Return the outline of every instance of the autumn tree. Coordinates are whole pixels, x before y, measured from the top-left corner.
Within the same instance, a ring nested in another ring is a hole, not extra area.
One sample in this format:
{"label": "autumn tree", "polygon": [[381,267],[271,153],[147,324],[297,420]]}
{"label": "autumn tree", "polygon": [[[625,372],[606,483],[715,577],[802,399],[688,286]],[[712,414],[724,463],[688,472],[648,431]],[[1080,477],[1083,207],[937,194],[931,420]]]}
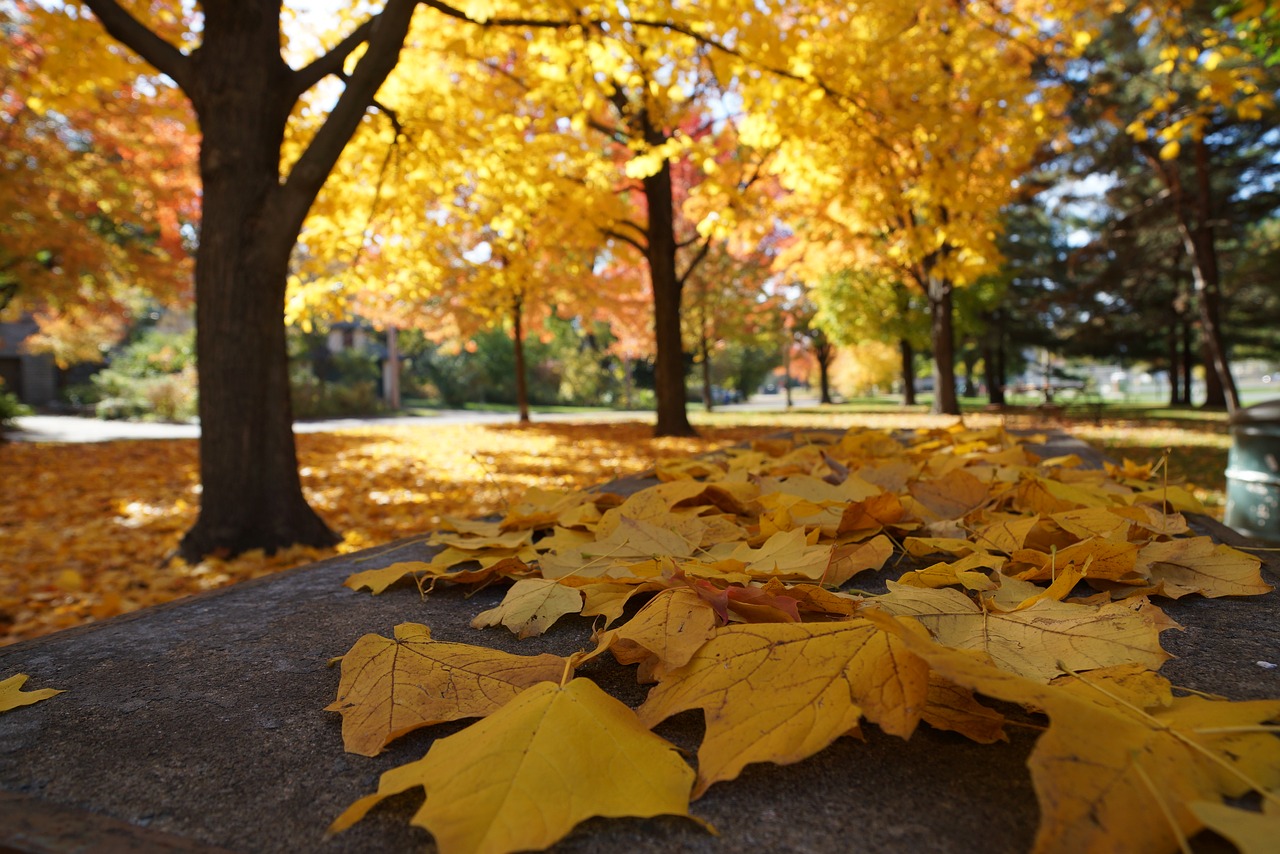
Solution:
{"label": "autumn tree", "polygon": [[96,23],[28,2],[13,2],[0,8],[0,173],[0,310],[32,313],[40,328],[36,345],[54,354],[60,364],[101,359],[100,347],[118,340],[133,309],[145,295],[166,304],[178,304],[191,297],[188,233],[198,220],[193,116],[181,95],[126,49],[101,39]]}
{"label": "autumn tree", "polygon": [[[1040,54],[1018,33],[1010,33],[1006,18],[991,20],[981,5],[936,3],[909,8],[882,6],[839,12],[866,41],[834,40],[819,9],[798,9],[792,31],[805,40],[805,50],[787,58],[787,68],[805,79],[812,97],[796,97],[784,87],[752,88],[751,109],[771,119],[759,122],[749,142],[779,145],[777,160],[782,183],[807,204],[802,213],[811,231],[816,223],[825,239],[845,249],[834,269],[877,266],[909,282],[929,299],[937,411],[958,412],[954,386],[953,290],[996,268],[1000,208],[1013,196],[1013,183],[1056,129],[1054,98],[1030,74]],[[893,85],[871,90],[862,80],[893,80]]]}

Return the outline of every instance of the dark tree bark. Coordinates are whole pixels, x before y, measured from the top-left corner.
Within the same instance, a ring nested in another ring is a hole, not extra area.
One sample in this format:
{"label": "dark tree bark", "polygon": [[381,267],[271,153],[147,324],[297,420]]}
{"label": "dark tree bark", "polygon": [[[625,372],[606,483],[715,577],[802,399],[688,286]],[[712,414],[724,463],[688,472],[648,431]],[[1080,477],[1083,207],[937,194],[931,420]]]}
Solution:
{"label": "dark tree bark", "polygon": [[655,356],[656,436],[691,436],[696,434],[687,417],[685,394],[685,377],[680,315],[683,282],[677,271],[677,244],[674,219],[674,197],[670,164],[664,161],[658,172],[642,180],[649,214],[647,250],[654,300]]}
{"label": "dark tree bark", "polygon": [[989,405],[1004,406],[1006,402],[1005,393],[1005,383],[1006,379],[1005,366],[1003,317],[1001,311],[998,309],[990,315],[987,333],[984,340],[983,358],[985,379],[987,385]]}
{"label": "dark tree bark", "polygon": [[812,328],[810,338],[814,356],[819,368],[820,398],[820,404],[832,404],[830,377],[830,368],[835,356],[835,346],[821,328]]}
{"label": "dark tree bark", "polygon": [[1206,396],[1202,408],[1214,410],[1231,410],[1228,396],[1220,375],[1212,369],[1214,356],[1204,334],[1202,326],[1201,345],[1201,355],[1202,361],[1205,366],[1205,388]]}
{"label": "dark tree bark", "polygon": [[1194,357],[1192,342],[1192,335],[1193,331],[1191,322],[1185,317],[1181,320],[1182,340],[1182,369],[1181,373],[1183,386],[1182,401],[1187,407],[1192,405]]}
{"label": "dark tree bark", "polygon": [[710,346],[709,337],[703,324],[700,331],[699,344],[701,359],[702,391],[703,403],[705,412],[713,412],[714,404],[712,386],[712,369],[710,357]]}
{"label": "dark tree bark", "polygon": [[[173,79],[192,101],[202,134],[200,158],[203,210],[195,277],[199,382],[201,505],[198,521],[182,540],[179,554],[192,561],[209,554],[233,555],[256,547],[271,551],[293,544],[325,546],[338,538],[307,504],[301,491],[292,426],[283,315],[289,256],[307,211],[379,87],[396,63],[416,1],[394,0],[331,51],[303,69],[291,70],[280,56],[280,1],[252,4],[205,0],[201,48],[187,56],[153,33],[113,0],[86,0],[109,33]],[[367,45],[331,113],[286,179],[279,174],[280,147],[287,119],[299,96],[326,75],[337,73],[358,46]]]}
{"label": "dark tree bark", "polygon": [[512,315],[513,325],[513,339],[517,404],[520,424],[531,424],[528,393],[527,370],[524,343],[525,336],[523,326],[523,301],[520,297],[513,301]]}
{"label": "dark tree bark", "polygon": [[1221,285],[1213,220],[1215,208],[1211,185],[1210,155],[1208,145],[1202,138],[1192,143],[1196,183],[1194,198],[1188,199],[1176,164],[1167,164],[1144,148],[1146,156],[1169,190],[1183,244],[1190,261],[1204,356],[1207,389],[1211,394],[1204,404],[1205,408],[1223,408],[1232,413],[1240,406],[1239,395],[1229,364],[1220,321],[1221,309]]}
{"label": "dark tree bark", "polygon": [[1168,356],[1170,389],[1169,405],[1175,408],[1182,403],[1181,397],[1180,356],[1180,321],[1175,315],[1170,325],[1167,336],[1167,352]]}
{"label": "dark tree bark", "polygon": [[914,367],[915,355],[913,346],[908,339],[902,337],[899,341],[899,348],[901,360],[901,370],[903,385],[903,405],[913,407],[916,403],[916,392],[914,386]]}
{"label": "dark tree bark", "polygon": [[931,314],[931,332],[934,374],[934,400],[931,411],[936,414],[960,414],[955,388],[953,312],[952,282],[929,272],[925,276]]}

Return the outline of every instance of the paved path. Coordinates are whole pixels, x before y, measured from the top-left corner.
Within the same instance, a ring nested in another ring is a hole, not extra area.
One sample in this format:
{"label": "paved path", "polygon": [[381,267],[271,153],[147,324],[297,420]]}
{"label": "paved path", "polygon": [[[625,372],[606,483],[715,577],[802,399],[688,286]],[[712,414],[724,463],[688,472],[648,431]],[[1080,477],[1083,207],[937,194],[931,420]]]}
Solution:
{"label": "paved path", "polygon": [[[200,425],[149,422],[110,421],[84,417],[48,415],[18,417],[15,421],[16,429],[6,435],[10,440],[35,442],[97,442],[136,439],[191,439],[200,436]],[[294,433],[315,433],[374,426],[421,426],[465,424],[513,424],[517,422],[516,413],[461,410],[440,410],[429,415],[350,418],[295,422]],[[533,413],[534,422],[598,422],[652,420],[654,413],[647,411],[599,411],[578,413]],[[786,408],[782,395],[756,395],[747,403],[716,407],[720,412],[782,412]],[[816,400],[796,396],[793,404],[798,407],[816,405]]]}

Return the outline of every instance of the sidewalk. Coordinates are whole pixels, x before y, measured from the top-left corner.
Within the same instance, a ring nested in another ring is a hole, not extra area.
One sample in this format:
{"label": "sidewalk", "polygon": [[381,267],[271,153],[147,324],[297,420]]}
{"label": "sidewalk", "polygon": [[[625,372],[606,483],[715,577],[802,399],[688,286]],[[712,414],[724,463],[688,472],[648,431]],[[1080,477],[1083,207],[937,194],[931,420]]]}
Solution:
{"label": "sidewalk", "polygon": [[[78,443],[129,440],[195,439],[200,435],[200,425],[151,422],[111,421],[87,417],[52,415],[34,415],[15,418],[15,429],[5,435],[13,441]],[[401,426],[425,427],[436,425],[475,424],[514,424],[518,422],[517,413],[465,410],[439,410],[428,415],[356,417],[294,422],[294,433],[321,433],[368,427]],[[533,413],[533,422],[600,422],[653,420],[653,412],[646,410],[615,411],[602,410],[582,413]],[[716,412],[781,412],[785,410],[785,400],[781,394],[755,395],[746,403],[717,406]],[[816,398],[795,395],[794,407],[816,406]],[[690,404],[691,411],[698,405]]]}

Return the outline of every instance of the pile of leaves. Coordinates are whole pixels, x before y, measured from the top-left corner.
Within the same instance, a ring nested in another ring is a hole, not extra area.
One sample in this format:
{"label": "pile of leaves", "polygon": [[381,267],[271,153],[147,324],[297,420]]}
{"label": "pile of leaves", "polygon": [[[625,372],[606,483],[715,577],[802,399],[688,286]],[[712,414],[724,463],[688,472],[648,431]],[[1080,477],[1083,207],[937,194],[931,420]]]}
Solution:
{"label": "pile of leaves", "polygon": [[[1190,491],[1162,480],[1151,464],[1090,468],[1076,455],[1042,458],[1000,428],[956,427],[901,435],[869,429],[765,439],[714,456],[660,463],[655,482],[629,494],[534,487],[492,522],[443,518],[434,557],[356,573],[346,584],[378,594],[395,584],[414,584],[426,594],[439,584],[481,585],[513,580],[500,605],[475,616],[475,627],[504,626],[522,638],[538,635],[569,614],[594,620],[593,648],[568,656],[521,656],[474,645],[435,641],[428,626],[402,623],[391,637],[367,634],[343,657],[336,701],[347,751],[371,757],[409,731],[467,717],[482,720],[434,743],[422,759],[384,772],[377,789],[337,817],[332,830],[347,829],[385,798],[422,787],[427,798],[411,821],[431,832],[442,852],[544,849],[589,816],[689,815],[689,802],[755,763],[796,763],[868,723],[906,739],[922,722],[986,744],[1000,741],[1011,709],[1048,717],[1030,762],[1041,813],[1036,849],[1172,851],[1207,826],[1256,851],[1280,836],[1280,700],[1240,702],[1181,695],[1157,671],[1167,658],[1159,634],[1177,626],[1151,599],[1268,594],[1258,558],[1192,533],[1184,514],[1202,509]],[[639,709],[630,709],[576,670],[607,653],[653,686]],[[706,725],[694,768],[651,727],[686,710],[702,710]],[[1263,801],[1262,811],[1239,806],[1244,795]]]}
{"label": "pile of leaves", "polygon": [[425,426],[368,428],[296,437],[306,498],[345,539],[336,550],[294,548],[268,556],[259,551],[227,559],[211,558],[190,566],[172,557],[183,534],[194,523],[199,505],[198,453],[195,441],[167,440],[71,444],[0,443],[0,627],[0,645],[36,636],[293,567],[342,552],[351,552],[429,531],[446,515],[470,517],[499,513],[533,484],[573,490],[651,468],[663,457],[699,453],[778,429],[766,426],[707,428],[698,439],[653,439],[651,424],[540,424],[527,428],[472,425],[434,425],[424,418]]}

